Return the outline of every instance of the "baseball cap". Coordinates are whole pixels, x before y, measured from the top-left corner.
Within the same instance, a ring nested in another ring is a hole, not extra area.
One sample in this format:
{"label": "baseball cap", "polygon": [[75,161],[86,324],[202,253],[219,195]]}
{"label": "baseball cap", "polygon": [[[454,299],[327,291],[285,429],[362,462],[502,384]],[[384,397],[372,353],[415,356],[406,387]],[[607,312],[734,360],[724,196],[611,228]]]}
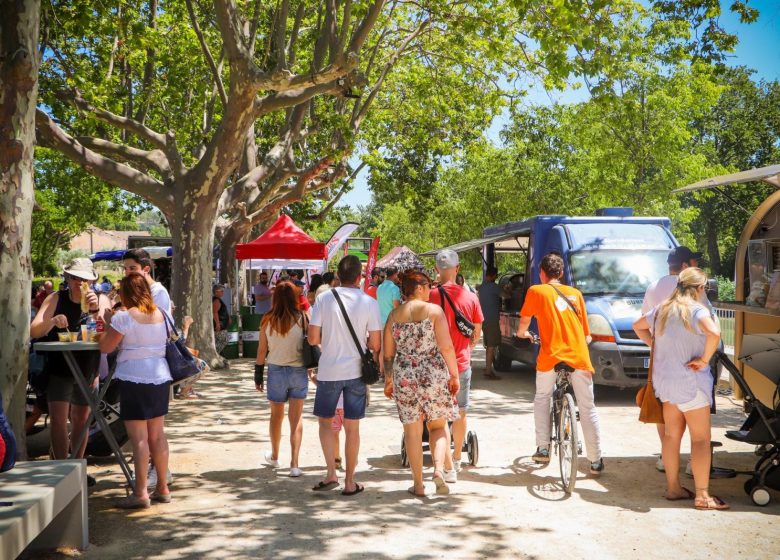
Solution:
{"label": "baseball cap", "polygon": [[694,252],[689,248],[685,246],[679,246],[672,249],[668,255],[667,259],[667,263],[673,265],[681,265],[693,259],[699,260],[703,254],[700,252]]}
{"label": "baseball cap", "polygon": [[459,265],[459,255],[454,251],[449,249],[445,249],[438,252],[435,258],[436,267],[440,270],[445,270],[453,268]]}
{"label": "baseball cap", "polygon": [[304,281],[298,280],[297,279],[292,281],[295,286],[300,287],[304,287],[305,285]]}

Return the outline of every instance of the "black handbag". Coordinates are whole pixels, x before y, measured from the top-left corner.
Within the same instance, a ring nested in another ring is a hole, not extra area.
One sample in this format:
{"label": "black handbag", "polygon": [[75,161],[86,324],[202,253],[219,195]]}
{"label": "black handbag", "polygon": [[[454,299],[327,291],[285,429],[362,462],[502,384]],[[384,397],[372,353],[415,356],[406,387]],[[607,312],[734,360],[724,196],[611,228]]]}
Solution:
{"label": "black handbag", "polygon": [[441,305],[444,310],[445,298],[452,308],[454,313],[455,323],[458,330],[463,336],[470,339],[473,335],[476,326],[460,312],[455,306],[449,295],[444,288],[440,286],[439,288]]}
{"label": "black handbag", "polygon": [[173,321],[166,312],[162,311],[165,321],[167,338],[165,353],[165,357],[169,367],[173,382],[177,382],[197,374],[201,372],[201,362],[193,356],[187,348],[175,327]]}
{"label": "black handbag", "polygon": [[373,357],[372,352],[364,351],[358,339],[341,300],[336,289],[331,289],[343,315],[356,346],[361,357],[361,381],[367,385],[373,385],[379,380],[380,374],[379,367]]}
{"label": "black handbag", "polygon": [[302,349],[303,365],[308,369],[317,368],[321,354],[321,348],[317,345],[311,345],[308,340],[307,328],[308,324],[305,313],[302,313],[303,345]]}

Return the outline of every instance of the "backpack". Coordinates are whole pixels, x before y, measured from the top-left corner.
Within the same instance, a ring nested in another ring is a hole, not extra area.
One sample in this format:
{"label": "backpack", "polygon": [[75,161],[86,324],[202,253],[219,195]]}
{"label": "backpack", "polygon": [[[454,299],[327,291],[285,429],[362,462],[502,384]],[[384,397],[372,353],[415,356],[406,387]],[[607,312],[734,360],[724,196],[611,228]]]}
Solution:
{"label": "backpack", "polygon": [[0,468],[0,472],[4,472],[11,469],[15,465],[16,457],[16,439],[4,413],[2,405],[2,395],[0,395],[0,443]]}

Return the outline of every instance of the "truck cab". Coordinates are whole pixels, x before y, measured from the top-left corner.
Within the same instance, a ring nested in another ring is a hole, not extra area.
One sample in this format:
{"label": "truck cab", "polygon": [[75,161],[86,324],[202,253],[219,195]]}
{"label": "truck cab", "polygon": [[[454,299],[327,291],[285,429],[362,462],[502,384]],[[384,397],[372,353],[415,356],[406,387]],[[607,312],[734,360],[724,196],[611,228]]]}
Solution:
{"label": "truck cab", "polygon": [[[645,290],[651,283],[668,274],[667,255],[678,244],[671,232],[671,220],[661,217],[633,217],[630,208],[613,208],[599,210],[596,216],[578,217],[559,215],[536,216],[523,221],[507,223],[486,228],[481,239],[458,244],[448,248],[459,252],[474,249],[481,249],[485,269],[490,266],[498,267],[502,301],[500,323],[502,338],[495,362],[496,369],[507,369],[515,360],[533,367],[536,361],[537,347],[515,337],[525,293],[531,285],[540,283],[539,268],[541,259],[546,253],[557,252],[562,256],[565,264],[563,282],[580,290],[585,299],[589,324],[593,340],[590,346],[591,359],[595,369],[594,382],[598,384],[625,387],[640,386],[646,381],[649,363],[649,348],[636,337],[631,325],[640,315]],[[519,269],[502,272],[502,261]],[[504,257],[515,253],[514,260]],[[536,330],[535,320],[530,330]]]}

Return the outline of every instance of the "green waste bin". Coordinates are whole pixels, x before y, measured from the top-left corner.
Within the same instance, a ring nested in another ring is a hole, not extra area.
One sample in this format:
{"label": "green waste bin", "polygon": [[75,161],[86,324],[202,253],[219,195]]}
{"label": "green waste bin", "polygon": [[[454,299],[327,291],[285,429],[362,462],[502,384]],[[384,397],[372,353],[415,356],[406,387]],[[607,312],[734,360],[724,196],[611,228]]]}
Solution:
{"label": "green waste bin", "polygon": [[245,358],[256,358],[259,344],[259,331],[262,315],[244,315],[242,318],[242,335],[243,351],[242,356]]}
{"label": "green waste bin", "polygon": [[242,305],[240,307],[240,313],[242,317],[250,315],[254,313],[254,306]]}
{"label": "green waste bin", "polygon": [[222,356],[227,359],[237,359],[239,356],[239,324],[237,315],[233,315],[231,318],[231,322],[228,331],[228,343],[223,349],[221,353]]}

